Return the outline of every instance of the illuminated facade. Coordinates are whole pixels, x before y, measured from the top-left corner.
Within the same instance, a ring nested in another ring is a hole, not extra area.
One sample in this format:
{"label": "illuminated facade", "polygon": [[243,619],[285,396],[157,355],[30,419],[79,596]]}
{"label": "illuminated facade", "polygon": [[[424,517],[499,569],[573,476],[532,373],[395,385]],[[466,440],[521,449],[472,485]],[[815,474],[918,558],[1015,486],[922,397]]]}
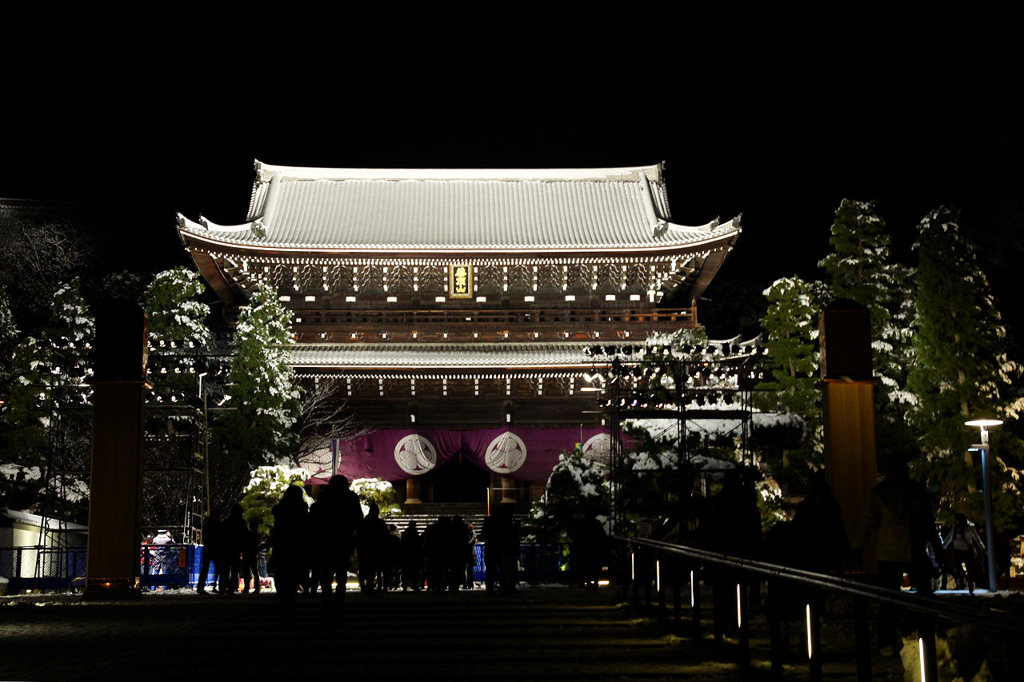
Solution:
{"label": "illuminated facade", "polygon": [[[305,381],[335,381],[351,409],[387,441],[365,442],[358,456],[381,477],[410,479],[411,498],[447,458],[489,468],[492,487],[511,488],[544,479],[559,451],[600,433],[605,426],[587,385],[596,363],[582,348],[596,344],[640,344],[648,335],[697,326],[696,303],[733,247],[740,230],[738,219],[690,227],[672,223],[661,165],[631,168],[475,170],[328,169],[276,166],[258,163],[246,222],[229,226],[179,216],[179,233],[200,272],[226,304],[238,306],[259,281],[273,286],[294,314],[292,364]],[[413,439],[414,455],[399,440],[432,430],[450,434]],[[668,299],[687,301],[685,307],[663,307]],[[471,442],[473,433],[486,434],[478,447]],[[505,465],[493,466],[496,446]],[[419,456],[422,466],[401,467]],[[529,462],[509,471],[509,461]],[[490,438],[491,431],[516,435]]]}

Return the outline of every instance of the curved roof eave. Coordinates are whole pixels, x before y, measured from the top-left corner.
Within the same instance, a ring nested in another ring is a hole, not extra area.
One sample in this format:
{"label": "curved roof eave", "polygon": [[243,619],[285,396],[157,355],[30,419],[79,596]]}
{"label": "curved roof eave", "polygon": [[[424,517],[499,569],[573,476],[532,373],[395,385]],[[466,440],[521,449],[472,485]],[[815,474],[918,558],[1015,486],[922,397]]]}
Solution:
{"label": "curved roof eave", "polygon": [[598,180],[637,179],[640,174],[652,181],[663,182],[663,162],[651,165],[597,168],[522,168],[518,169],[474,168],[445,169],[437,168],[427,169],[405,168],[342,168],[308,167],[267,164],[256,159],[254,165],[259,181],[268,182],[276,175],[293,180],[367,179],[386,180],[446,179],[451,180]]}
{"label": "curved roof eave", "polygon": [[426,246],[420,245],[384,246],[380,245],[319,246],[306,245],[263,244],[218,238],[219,234],[229,234],[246,231],[253,228],[252,223],[238,226],[218,226],[208,221],[204,224],[189,220],[179,215],[179,233],[204,244],[266,254],[308,254],[342,256],[363,256],[369,254],[408,255],[436,255],[485,256],[508,255],[556,255],[662,253],[695,250],[721,243],[734,241],[741,231],[737,218],[715,228],[713,223],[696,228],[666,223],[667,231],[692,231],[710,228],[717,230],[715,234],[704,239],[672,242],[665,244],[635,244],[562,246],[500,247],[496,246],[474,247],[451,245]]}

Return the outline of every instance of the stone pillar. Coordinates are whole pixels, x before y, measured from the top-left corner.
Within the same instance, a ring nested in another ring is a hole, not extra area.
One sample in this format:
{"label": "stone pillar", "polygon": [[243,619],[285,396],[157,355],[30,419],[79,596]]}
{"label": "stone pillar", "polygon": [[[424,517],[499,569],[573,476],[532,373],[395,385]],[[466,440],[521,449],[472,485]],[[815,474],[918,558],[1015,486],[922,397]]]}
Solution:
{"label": "stone pillar", "polygon": [[413,477],[406,479],[406,495],[405,504],[419,504],[422,502],[420,498],[420,480],[416,477]]}
{"label": "stone pillar", "polygon": [[820,318],[821,361],[823,395],[823,417],[826,479],[842,509],[844,526],[851,541],[856,542],[872,489],[877,480],[877,463],[874,414],[874,380],[872,374],[869,315],[867,309],[852,300],[837,300],[823,311]]}
{"label": "stone pillar", "polygon": [[501,476],[499,480],[501,490],[500,501],[504,504],[514,504],[518,502],[518,493],[516,481],[509,477]]}
{"label": "stone pillar", "polygon": [[537,501],[543,499],[546,489],[546,481],[531,481],[528,485],[528,502],[532,503]]}
{"label": "stone pillar", "polygon": [[142,459],[144,428],[144,399],[148,333],[145,315],[138,305],[130,302],[109,303],[97,311],[93,397],[94,412],[91,457],[90,495],[85,598],[115,598],[136,597],[141,595],[138,577],[140,562],[140,495],[142,484]]}

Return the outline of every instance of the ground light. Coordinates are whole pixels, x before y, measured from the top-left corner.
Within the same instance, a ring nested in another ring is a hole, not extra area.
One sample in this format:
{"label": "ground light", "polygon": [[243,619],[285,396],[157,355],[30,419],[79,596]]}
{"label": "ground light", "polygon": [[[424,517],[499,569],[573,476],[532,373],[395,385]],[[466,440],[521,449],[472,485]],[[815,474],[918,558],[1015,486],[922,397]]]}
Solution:
{"label": "ground light", "polygon": [[1004,422],[998,419],[975,419],[966,421],[965,425],[979,428],[981,436],[980,448],[982,460],[983,486],[986,535],[986,546],[988,569],[989,589],[992,593],[997,591],[997,581],[995,565],[995,539],[993,519],[990,474],[990,452],[988,428],[999,426]]}

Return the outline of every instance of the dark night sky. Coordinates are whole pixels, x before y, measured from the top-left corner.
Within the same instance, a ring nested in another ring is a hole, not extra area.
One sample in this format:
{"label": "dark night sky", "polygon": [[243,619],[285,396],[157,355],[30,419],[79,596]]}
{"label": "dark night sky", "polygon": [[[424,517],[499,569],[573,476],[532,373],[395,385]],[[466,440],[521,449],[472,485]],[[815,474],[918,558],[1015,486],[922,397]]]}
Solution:
{"label": "dark night sky", "polygon": [[185,260],[174,230],[175,211],[228,223],[242,221],[251,188],[253,158],[276,164],[370,167],[554,167],[635,165],[664,161],[675,222],[695,224],[742,212],[744,229],[736,250],[709,293],[727,326],[736,324],[731,302],[753,298],[775,277],[796,273],[813,276],[816,260],[824,255],[833,212],[841,198],[877,199],[905,259],[915,223],[932,207],[947,202],[963,208],[963,224],[982,244],[986,266],[1008,317],[1024,216],[1024,123],[1018,91],[1021,61],[1008,19],[955,17],[898,22],[872,17],[832,19],[804,27],[809,16],[721,17],[706,23],[629,4],[590,5],[588,14],[533,10],[499,13],[406,11],[396,4],[374,19],[340,13],[314,17],[217,22],[176,15],[149,21],[146,28],[96,28],[103,16],[70,17],[59,28],[30,17],[0,47],[5,66],[0,196],[85,201],[100,218],[105,234],[123,245],[108,252],[111,269],[161,267]]}

